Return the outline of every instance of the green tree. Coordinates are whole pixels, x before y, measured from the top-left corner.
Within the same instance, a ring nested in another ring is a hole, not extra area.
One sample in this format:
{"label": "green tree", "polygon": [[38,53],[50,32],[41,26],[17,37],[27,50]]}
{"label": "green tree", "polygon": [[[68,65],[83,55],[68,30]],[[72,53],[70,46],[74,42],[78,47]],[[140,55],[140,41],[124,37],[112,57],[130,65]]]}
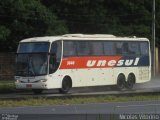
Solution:
{"label": "green tree", "polygon": [[[0,3],[0,49],[4,51],[9,50],[11,51],[16,49],[18,41],[22,39],[29,37],[49,35],[56,35],[68,33],[84,33],[89,34],[93,33],[98,34],[98,33],[119,35],[122,36],[133,36],[147,37],[151,40],[152,16],[152,0],[1,0]],[[160,0],[156,0],[156,41],[160,43]]]}
{"label": "green tree", "polygon": [[52,12],[43,5],[41,3],[39,0],[3,0],[5,1],[0,1],[0,41],[2,48],[1,46],[1,51],[11,51],[16,49],[17,45],[18,42],[22,39],[29,37],[41,36],[48,35],[57,35],[67,33],[67,27],[66,27],[64,22],[59,20],[58,19]]}
{"label": "green tree", "polygon": [[[152,17],[152,0],[51,0],[41,0],[41,2],[57,15],[60,19],[65,20],[70,32],[73,33],[99,33],[112,34],[124,36],[134,36],[147,37],[151,39]],[[156,0],[156,29],[157,41],[159,41],[160,35],[159,33],[160,31],[159,21],[160,17],[160,11],[159,7],[160,5],[160,1]]]}

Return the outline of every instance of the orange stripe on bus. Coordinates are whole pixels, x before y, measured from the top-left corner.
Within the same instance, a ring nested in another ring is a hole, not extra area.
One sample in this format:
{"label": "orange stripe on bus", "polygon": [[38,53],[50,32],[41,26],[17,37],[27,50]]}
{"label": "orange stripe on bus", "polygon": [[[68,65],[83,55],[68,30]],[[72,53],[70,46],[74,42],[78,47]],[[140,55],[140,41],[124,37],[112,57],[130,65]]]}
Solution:
{"label": "orange stripe on bus", "polygon": [[88,57],[67,57],[62,59],[62,63],[61,64],[60,69],[75,69],[90,68],[110,68],[114,67],[121,58],[121,56],[110,56],[112,57],[106,56],[108,57],[104,56],[90,56],[92,57],[86,56]]}

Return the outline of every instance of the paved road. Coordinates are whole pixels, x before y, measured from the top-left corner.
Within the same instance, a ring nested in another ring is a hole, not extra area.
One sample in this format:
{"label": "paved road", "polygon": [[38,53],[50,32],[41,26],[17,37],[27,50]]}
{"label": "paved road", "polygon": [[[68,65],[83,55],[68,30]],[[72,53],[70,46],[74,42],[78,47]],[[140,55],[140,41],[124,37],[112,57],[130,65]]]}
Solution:
{"label": "paved road", "polygon": [[33,92],[29,91],[27,92],[23,92],[17,91],[13,93],[7,94],[0,94],[0,99],[23,99],[29,97],[36,97],[34,98],[40,97],[51,98],[65,96],[82,96],[95,95],[118,94],[125,94],[136,93],[153,92],[159,92],[160,90],[160,77],[156,77],[156,78],[151,80],[151,81],[144,83],[140,84],[136,84],[134,87],[134,89],[130,91],[126,90],[122,91],[117,91],[116,89],[112,89],[115,87],[107,86],[93,87],[77,88],[73,88],[68,95],[60,94],[59,95],[58,90],[47,90],[42,93],[44,94],[38,95],[34,95]]}
{"label": "paved road", "polygon": [[133,113],[137,114],[142,113],[159,113],[160,115],[160,101],[158,100],[154,100],[156,101],[146,101],[120,102],[102,103],[86,104],[68,105],[63,105],[45,106],[34,106],[24,107],[6,108],[0,108],[0,113],[18,114],[87,114],[98,114],[96,113],[105,114],[109,114],[113,113],[117,114],[128,113]]}
{"label": "paved road", "polygon": [[[128,102],[123,102],[103,103],[92,104],[72,105],[65,105],[47,106],[27,107],[6,108],[0,108],[0,114],[4,115],[18,115],[22,120],[25,119],[35,120],[35,118],[40,120],[43,119],[49,119],[49,120],[54,118],[54,120],[67,120],[65,119],[72,120],[78,119],[77,118],[81,120],[91,120],[101,116],[102,117],[106,118],[115,117],[115,120],[117,120],[120,116],[128,114],[129,115],[131,115],[135,117],[139,117],[139,115],[143,115],[145,114],[149,115],[156,114],[157,119],[160,119],[160,101],[156,100],[158,101],[148,101]],[[115,116],[112,115],[114,114]],[[87,119],[85,118],[88,117]]]}
{"label": "paved road", "polygon": [[[6,118],[16,118],[13,120],[36,120],[34,119],[43,120],[106,120],[110,119],[115,120],[121,119],[120,120],[124,119],[139,120],[139,119],[144,120],[140,117],[144,117],[148,120],[160,120],[160,103],[159,99],[154,101],[146,101],[130,102],[126,102],[104,103],[91,104],[73,105],[67,105],[45,106],[27,107],[5,108],[0,108],[0,119],[5,120],[10,120]],[[143,92],[148,91],[152,92],[156,91],[156,92],[160,91],[160,79],[158,78],[154,79],[147,83],[141,84],[136,85],[133,91],[125,91],[121,92],[117,91],[114,91],[108,87],[99,87],[99,89],[95,88],[75,89],[71,91],[70,95],[76,95],[80,94],[85,95],[104,94],[121,94],[131,92]],[[33,96],[32,92],[22,93],[18,93],[8,94],[8,96],[15,96],[15,98],[19,96],[25,97],[28,96]],[[60,94],[58,94],[56,90],[52,91],[48,91],[44,92],[45,93],[39,96],[63,96]],[[0,96],[4,98],[5,95]],[[144,114],[146,114],[149,116],[144,116]]]}

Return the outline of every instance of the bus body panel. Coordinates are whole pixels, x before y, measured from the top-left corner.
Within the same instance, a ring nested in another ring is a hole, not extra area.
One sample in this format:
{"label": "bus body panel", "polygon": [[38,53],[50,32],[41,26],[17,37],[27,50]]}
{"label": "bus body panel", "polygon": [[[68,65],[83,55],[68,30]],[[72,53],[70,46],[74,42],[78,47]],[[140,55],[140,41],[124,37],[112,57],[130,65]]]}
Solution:
{"label": "bus body panel", "polygon": [[[28,77],[22,76],[15,76],[16,82],[16,88],[21,89],[45,89],[62,88],[62,83],[63,79],[65,76],[69,76],[71,78],[72,82],[72,87],[94,86],[107,85],[113,85],[117,84],[117,79],[119,74],[124,74],[124,75],[127,81],[127,79],[128,75],[132,73],[135,75],[136,79],[136,83],[141,83],[149,81],[151,78],[151,60],[150,47],[148,47],[149,55],[148,57],[137,55],[139,56],[128,56],[116,54],[117,55],[103,55],[91,56],[93,55],[85,56],[67,56],[69,57],[64,56],[65,53],[64,42],[69,41],[75,42],[88,41],[93,42],[91,41],[99,42],[99,41],[103,42],[107,41],[114,42],[118,41],[119,42],[125,41],[126,42],[146,42],[150,45],[148,39],[144,38],[137,38],[121,37],[102,35],[80,35],[74,34],[75,36],[70,35],[65,36],[49,37],[41,37],[26,39],[20,42],[21,43],[25,43],[32,42],[36,43],[41,42],[48,42],[51,44],[56,41],[58,41],[62,40],[62,53],[61,58],[58,69],[54,72],[43,76]],[[38,54],[36,58],[39,58]],[[50,47],[49,50],[51,49]]]}
{"label": "bus body panel", "polygon": [[[21,77],[17,76],[14,78],[18,81],[14,82],[16,83],[16,88],[19,89],[50,89],[54,87],[54,88],[58,88],[60,87],[60,83],[59,79],[57,75],[51,76],[53,75],[48,75],[45,77]],[[33,82],[32,79],[35,79]],[[29,80],[29,82],[26,82],[27,81]],[[25,82],[23,82],[24,80]]]}

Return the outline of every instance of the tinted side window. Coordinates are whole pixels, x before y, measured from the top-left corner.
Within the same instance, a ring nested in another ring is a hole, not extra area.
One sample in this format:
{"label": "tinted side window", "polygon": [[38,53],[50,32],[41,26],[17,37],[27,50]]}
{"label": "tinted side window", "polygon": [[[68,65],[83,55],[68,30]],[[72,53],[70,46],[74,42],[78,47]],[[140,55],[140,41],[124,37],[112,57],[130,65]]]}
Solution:
{"label": "tinted side window", "polygon": [[61,58],[62,46],[61,41],[56,41],[58,42],[54,42],[52,43],[50,52],[53,56],[55,53],[56,57],[56,58],[59,62]]}
{"label": "tinted side window", "polygon": [[122,49],[121,47],[122,51],[122,54],[125,55],[129,54],[129,47],[128,42],[123,42],[122,45]]}
{"label": "tinted side window", "polygon": [[90,55],[91,51],[90,50],[89,42],[85,41],[78,41],[77,44],[77,50],[78,56],[83,56]]}
{"label": "tinted side window", "polygon": [[104,54],[107,55],[115,55],[115,50],[114,43],[112,42],[106,42],[102,43],[104,44]]}
{"label": "tinted side window", "polygon": [[98,42],[94,41],[92,42],[91,40],[90,45],[91,55],[103,55],[103,42]]}
{"label": "tinted side window", "polygon": [[57,41],[52,43],[50,52],[51,54],[50,53],[49,66],[49,72],[50,74],[55,72],[58,68],[60,64],[61,57],[62,47],[61,41]]}
{"label": "tinted side window", "polygon": [[[123,50],[123,46],[124,48],[123,43],[124,42],[114,42],[115,46],[116,52],[117,55],[121,55],[125,53],[125,50]],[[123,53],[122,54],[122,52],[123,52]]]}
{"label": "tinted side window", "polygon": [[[132,45],[134,45],[133,42],[123,42],[122,48],[123,46],[122,50],[122,54],[125,55],[135,55],[136,53],[135,49],[133,48],[136,47]],[[137,43],[137,45],[138,45],[138,44]],[[138,50],[138,49],[137,48],[137,50]]]}
{"label": "tinted side window", "polygon": [[129,42],[123,41],[125,42],[116,42],[116,50],[117,54],[124,55],[139,55],[140,54],[139,43],[137,42]]}
{"label": "tinted side window", "polygon": [[129,53],[127,54],[136,55],[140,55],[140,47],[139,49],[140,45],[139,47],[139,42],[129,42],[128,45],[128,51]]}
{"label": "tinted side window", "polygon": [[140,46],[141,55],[149,55],[148,50],[149,52],[149,47],[148,42],[142,42],[141,41]]}
{"label": "tinted side window", "polygon": [[68,56],[76,56],[76,42],[72,41],[64,41],[63,45],[64,43],[63,47],[64,45],[63,50],[63,54],[65,57]]}

